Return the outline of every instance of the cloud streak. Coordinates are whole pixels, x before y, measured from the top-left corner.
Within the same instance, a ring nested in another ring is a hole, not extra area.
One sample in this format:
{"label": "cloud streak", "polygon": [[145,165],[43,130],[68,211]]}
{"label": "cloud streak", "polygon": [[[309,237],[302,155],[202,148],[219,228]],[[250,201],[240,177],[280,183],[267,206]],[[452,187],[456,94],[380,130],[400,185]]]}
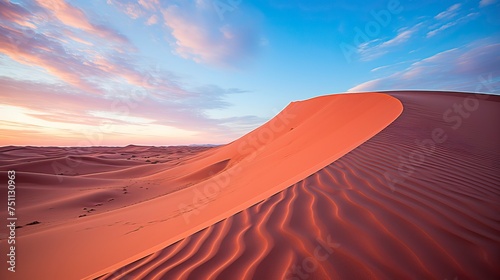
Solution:
{"label": "cloud streak", "polygon": [[493,4],[497,2],[496,0],[481,0],[479,6],[482,7],[488,6]]}
{"label": "cloud streak", "polygon": [[30,12],[21,6],[7,1],[0,1],[0,18],[2,21],[6,21],[15,23],[24,27],[35,29],[36,25],[29,20],[33,16]]}
{"label": "cloud streak", "polygon": [[360,55],[362,61],[369,61],[377,58],[389,52],[393,48],[397,47],[405,43],[410,40],[413,35],[417,32],[421,25],[419,24],[411,28],[403,28],[399,29],[396,36],[388,40],[384,41],[377,39],[371,41],[360,45],[358,48],[358,52]]}
{"label": "cloud streak", "polygon": [[457,25],[462,24],[475,18],[478,14],[479,13],[470,13],[465,16],[450,22],[444,24],[435,29],[432,30],[427,33],[426,38],[430,38],[445,30]]}
{"label": "cloud streak", "polygon": [[62,23],[67,26],[86,31],[90,34],[95,34],[100,37],[108,40],[112,40],[119,44],[129,44],[129,40],[125,36],[110,28],[102,25],[98,25],[90,21],[85,12],[62,0],[37,0],[38,5],[44,8],[54,16]]}
{"label": "cloud streak", "polygon": [[436,15],[435,18],[436,20],[449,19],[454,17],[457,15],[457,11],[460,9],[461,5],[462,4],[458,3],[451,6],[446,10]]}
{"label": "cloud streak", "polygon": [[44,35],[33,32],[23,32],[6,28],[0,25],[0,52],[18,62],[27,65],[31,65],[41,67],[54,76],[69,84],[94,93],[100,91],[97,87],[83,78],[82,76],[105,74],[94,70],[93,68],[83,64],[79,57],[67,53],[63,46],[59,43],[51,40]]}
{"label": "cloud streak", "polygon": [[[462,48],[456,48],[441,52],[412,64],[405,69],[385,77],[374,79],[363,83],[349,89],[350,92],[356,92],[386,90],[415,89],[444,90],[449,90],[472,91],[476,90],[481,75],[492,75],[496,77],[500,76],[498,65],[500,65],[500,57],[497,56],[500,51],[500,43],[479,41],[470,44]],[[496,79],[497,85],[489,87],[499,89],[498,78]]]}

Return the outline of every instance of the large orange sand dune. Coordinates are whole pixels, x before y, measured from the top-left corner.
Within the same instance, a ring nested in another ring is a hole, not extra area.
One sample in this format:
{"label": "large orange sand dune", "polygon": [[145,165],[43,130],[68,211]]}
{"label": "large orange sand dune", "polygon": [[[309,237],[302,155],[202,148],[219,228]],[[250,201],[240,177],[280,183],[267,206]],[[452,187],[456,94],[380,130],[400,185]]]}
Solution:
{"label": "large orange sand dune", "polygon": [[[20,266],[12,279],[75,279],[96,277],[119,268],[140,258],[147,256],[266,199],[323,168],[374,136],[400,115],[402,106],[398,99],[382,93],[354,94],[325,96],[290,104],[284,111],[263,126],[230,144],[198,153],[192,153],[189,149],[180,151],[181,156],[166,157],[162,150],[151,150],[146,147],[126,147],[119,154],[112,150],[108,156],[103,156],[104,151],[81,149],[76,157],[70,150],[64,158],[53,149],[36,148],[25,155],[26,163],[16,161],[15,147],[4,147],[2,153],[2,170],[16,169],[20,192],[18,208],[20,222],[41,221],[41,223],[19,229],[17,259]],[[256,249],[270,240],[264,230],[258,231],[261,237],[247,245]],[[259,253],[245,270],[249,276],[264,255]],[[63,167],[69,163],[70,168],[60,168],[58,175],[46,167],[55,163]],[[143,157],[147,154],[147,162],[131,157],[135,153]],[[262,221],[254,225],[258,228],[266,225]],[[6,276],[6,270],[1,270],[0,276]],[[56,153],[40,158],[44,154]]]}
{"label": "large orange sand dune", "polygon": [[[500,279],[500,133],[497,122],[500,118],[500,97],[457,93],[429,92],[392,92],[404,105],[404,113],[387,128],[348,154],[312,175],[277,194],[231,217],[144,258],[107,274],[99,279],[378,279]],[[433,143],[429,139],[439,140]]]}

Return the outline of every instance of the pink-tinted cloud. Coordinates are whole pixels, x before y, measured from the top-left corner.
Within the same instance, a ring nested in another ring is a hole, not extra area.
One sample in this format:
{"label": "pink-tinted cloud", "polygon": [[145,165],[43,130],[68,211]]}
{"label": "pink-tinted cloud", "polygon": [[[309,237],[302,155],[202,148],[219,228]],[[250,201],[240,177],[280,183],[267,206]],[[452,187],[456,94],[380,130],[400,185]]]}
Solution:
{"label": "pink-tinted cloud", "polygon": [[146,25],[153,25],[158,23],[158,16],[156,15],[152,15],[151,18],[150,16],[146,22]]}
{"label": "pink-tinted cloud", "polygon": [[[196,98],[201,96],[200,100],[206,101],[202,96],[211,96],[195,88],[190,88],[179,83],[175,75],[167,71],[149,70],[138,66],[131,55],[119,53],[101,53],[93,51],[90,42],[83,41],[72,30],[64,30],[60,33],[52,34],[51,32],[37,33],[31,30],[18,29],[14,27],[0,26],[0,52],[18,62],[27,65],[41,68],[68,84],[87,93],[106,95],[112,94],[110,84],[118,85],[122,90],[129,92],[137,90],[146,90],[152,95],[160,99],[177,99],[182,101],[191,100],[193,104],[197,103]],[[73,51],[67,46],[66,37],[84,44],[76,47],[90,48],[88,52],[79,50]],[[214,101],[221,99],[217,96],[206,104],[215,104]],[[223,90],[219,90],[220,96],[227,94]]]}
{"label": "pink-tinted cloud", "polygon": [[160,5],[159,0],[139,0],[138,2],[140,5],[148,10],[153,10],[157,9]]}
{"label": "pink-tinted cloud", "polygon": [[124,44],[128,44],[129,42],[127,38],[116,31],[108,27],[92,23],[83,11],[62,0],[37,0],[38,5],[39,5],[52,13],[59,21],[68,26],[85,31],[92,34],[95,34],[102,38],[115,41],[117,43]]}
{"label": "pink-tinted cloud", "polygon": [[99,90],[92,84],[82,78],[82,73],[97,75],[90,67],[84,65],[74,56],[67,54],[64,48],[59,43],[49,40],[44,36],[33,32],[29,33],[25,33],[0,26],[0,52],[8,56],[12,59],[23,64],[41,67],[51,74],[59,78],[67,83],[86,90],[90,92],[95,92]]}
{"label": "pink-tinted cloud", "polygon": [[135,65],[125,56],[113,56],[109,57],[97,56],[92,62],[95,66],[104,72],[109,73],[113,73],[115,77],[124,79],[128,84],[148,90],[155,96],[162,95],[180,98],[193,95],[190,91],[181,87],[175,79],[177,78],[171,72],[161,71],[158,69],[153,69],[150,71],[139,71]]}
{"label": "pink-tinted cloud", "polygon": [[94,45],[93,43],[88,41],[81,38],[73,32],[72,32],[69,30],[65,30],[65,35],[70,38],[70,39],[74,41],[88,46],[92,46]]}
{"label": "pink-tinted cloud", "polygon": [[[174,127],[196,131],[209,131],[215,135],[226,135],[234,130],[230,127],[225,127],[227,120],[212,119],[203,114],[206,109],[223,108],[229,106],[221,98],[238,90],[225,90],[212,85],[196,89],[201,93],[184,98],[170,98],[166,95],[160,97],[152,91],[144,91],[140,93],[131,91],[124,95],[108,96],[87,94],[83,92],[64,85],[52,85],[25,81],[21,81],[5,78],[0,78],[1,104],[25,108],[29,110],[44,113],[32,115],[37,118],[49,121],[100,126],[102,122],[110,122],[117,123],[116,119],[96,116],[91,112],[103,112],[113,115],[119,115],[126,119],[126,117],[148,119],[155,124],[166,125]],[[230,125],[236,127],[247,119],[254,120],[255,117],[244,117],[243,119],[233,120]]]}
{"label": "pink-tinted cloud", "polygon": [[128,81],[130,84],[135,85],[141,87],[149,87],[148,83],[142,75],[138,72],[134,70],[130,67],[127,67],[128,65],[113,63],[108,59],[104,57],[100,56],[94,59],[93,62],[96,66],[96,67],[105,72],[110,73],[114,73]]}
{"label": "pink-tinted cloud", "polygon": [[[49,84],[38,77],[30,77],[31,81],[13,79],[4,77],[0,77],[0,104],[26,109],[28,117],[44,122],[80,126],[98,126],[104,122],[127,125],[127,117],[134,119],[145,119],[156,125],[196,131],[207,139],[228,139],[229,135],[236,137],[240,132],[239,128],[257,125],[255,117],[250,116],[233,119],[213,119],[207,116],[206,110],[225,108],[230,105],[224,100],[227,95],[242,92],[237,89],[225,89],[212,85],[186,84],[173,73],[140,63],[136,53],[124,52],[119,49],[120,35],[111,29],[94,24],[82,11],[63,1],[44,1],[34,3],[19,5],[12,4],[4,5],[9,11],[1,11],[2,21],[0,25],[0,54],[13,60],[8,62],[21,69],[25,67],[33,72],[41,71],[58,78],[61,82]],[[26,131],[16,134],[10,130],[15,124],[0,124],[0,130],[9,126],[10,136],[19,136],[16,141],[27,135],[31,135],[29,139],[40,137],[51,137],[41,127],[26,127]],[[20,24],[20,19],[38,24],[36,30],[28,24]],[[146,11],[145,3],[157,5],[157,1],[148,1],[139,5]],[[80,132],[69,129],[67,133],[77,137]],[[224,30],[226,36],[230,36],[231,27]],[[126,116],[117,120],[116,115]]]}
{"label": "pink-tinted cloud", "polygon": [[478,46],[467,51],[459,56],[455,62],[456,68],[454,68],[454,72],[461,75],[475,75],[480,71],[492,73],[500,71],[499,64],[500,66],[500,42],[495,44],[489,44]]}
{"label": "pink-tinted cloud", "polygon": [[[180,95],[185,95],[187,92],[179,87],[170,77],[164,76],[159,79],[155,79],[146,71],[140,71],[134,63],[132,58],[126,54],[113,54],[108,52],[101,54],[92,50],[93,44],[80,38],[76,33],[68,29],[56,33],[50,32],[37,33],[35,31],[6,26],[0,26],[0,53],[1,53],[20,63],[41,68],[50,74],[69,84],[87,92],[102,94],[107,93],[101,86],[117,78],[123,78],[128,85]],[[73,50],[67,45],[68,39],[82,43],[81,49]]]}
{"label": "pink-tinted cloud", "polygon": [[160,10],[161,6],[159,0],[125,0],[127,1],[121,0],[107,0],[108,5],[112,5],[119,10],[124,13],[132,19],[144,18],[145,17],[147,18],[146,25],[152,25],[158,23],[158,16],[153,13]]}
{"label": "pink-tinted cloud", "polygon": [[5,21],[13,22],[19,25],[35,29],[36,27],[31,21],[30,23],[31,13],[27,10],[21,6],[11,2],[7,1],[0,1],[0,20]]}
{"label": "pink-tinted cloud", "polygon": [[181,6],[175,5],[169,6],[162,11],[165,25],[169,27],[173,36],[175,41],[173,44],[177,53],[184,58],[193,60],[200,63],[205,63],[217,65],[233,65],[249,56],[253,55],[257,50],[262,40],[259,36],[258,31],[258,15],[252,13],[248,14],[244,14],[237,8],[229,13],[233,13],[233,15],[227,15],[223,18],[219,17],[214,7],[205,1],[199,1],[194,5],[190,5],[186,4]]}
{"label": "pink-tinted cloud", "polygon": [[371,91],[380,87],[378,86],[384,81],[381,79],[375,79],[363,83],[349,89],[348,91],[353,92],[364,92]]}
{"label": "pink-tinted cloud", "polygon": [[146,19],[144,23],[148,26],[157,24],[160,20],[157,12],[161,10],[161,5],[159,0],[132,0],[134,1],[129,0],[125,1],[121,0],[108,0],[107,3],[113,6],[117,9],[131,18],[135,20],[141,18]]}
{"label": "pink-tinted cloud", "polygon": [[168,29],[172,37],[170,42],[177,54],[182,57],[196,62],[222,66],[235,66],[255,54],[260,47],[264,46],[265,39],[259,35],[260,17],[259,13],[248,8],[236,1],[226,4],[225,9],[221,8],[222,3],[205,0],[174,2],[161,2],[157,0],[122,1],[108,0],[108,2],[133,19],[144,18],[144,24],[150,26],[162,22]]}
{"label": "pink-tinted cloud", "polygon": [[135,1],[127,1],[129,2],[122,1],[108,0],[107,2],[108,4],[113,5],[122,12],[124,13],[132,19],[137,19],[144,16],[146,13],[140,5]]}
{"label": "pink-tinted cloud", "polygon": [[[138,72],[133,64],[121,65],[111,65],[113,69],[103,69],[93,62],[93,57],[99,55],[99,51],[93,48],[95,35],[97,34],[99,46],[110,42],[111,45],[128,46],[128,50],[133,48],[125,37],[110,29],[90,22],[84,12],[60,0],[52,0],[48,1],[38,1],[40,7],[33,3],[24,7],[19,5],[0,2],[1,8],[2,24],[0,24],[0,53],[1,53],[22,64],[40,68],[70,85],[89,92],[101,94],[105,93],[97,80],[110,79],[117,76],[124,78],[133,85],[145,86],[140,82],[147,79],[141,77],[142,73]],[[27,23],[36,22],[43,26],[42,30],[34,29],[18,22],[22,19]],[[72,41],[83,44],[81,45],[68,44]],[[107,50],[104,56],[114,55]]]}

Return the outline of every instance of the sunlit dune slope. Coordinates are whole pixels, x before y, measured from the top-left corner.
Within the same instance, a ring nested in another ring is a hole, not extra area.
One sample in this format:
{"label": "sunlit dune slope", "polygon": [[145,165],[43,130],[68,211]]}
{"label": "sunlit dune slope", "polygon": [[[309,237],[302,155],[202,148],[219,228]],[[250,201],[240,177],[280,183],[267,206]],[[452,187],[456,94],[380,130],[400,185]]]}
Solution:
{"label": "sunlit dune slope", "polygon": [[[157,197],[135,202],[130,198],[127,203],[104,212],[45,225],[19,235],[18,261],[30,269],[21,269],[14,275],[18,279],[76,279],[84,277],[96,277],[148,255],[233,215],[277,193],[314,173],[347,153],[375,135],[397,118],[404,109],[398,99],[382,93],[330,95],[292,103],[273,119],[249,134],[227,145],[198,154],[176,165],[167,165],[163,170],[160,163],[153,166],[154,172],[148,172],[144,166],[134,166],[118,170],[110,170],[105,172],[71,176],[72,180],[82,179],[82,185],[75,192],[82,190],[87,180],[100,180],[100,190],[106,190],[105,179],[114,189],[118,178],[139,178],[137,183],[146,182]],[[21,169],[18,177],[22,177]]]}
{"label": "sunlit dune slope", "polygon": [[500,128],[497,123],[500,118],[500,97],[446,92],[390,92],[404,103],[404,112],[400,117],[381,132],[333,163],[281,192],[220,222],[135,262],[121,267],[99,279],[110,279],[500,279]]}

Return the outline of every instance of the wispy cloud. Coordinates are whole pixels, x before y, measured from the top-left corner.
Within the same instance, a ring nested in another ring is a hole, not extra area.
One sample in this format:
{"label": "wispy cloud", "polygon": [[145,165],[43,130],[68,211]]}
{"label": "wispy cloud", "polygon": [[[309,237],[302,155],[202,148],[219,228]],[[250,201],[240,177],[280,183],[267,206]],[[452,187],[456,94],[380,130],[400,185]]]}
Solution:
{"label": "wispy cloud", "polygon": [[32,14],[22,6],[8,1],[0,1],[0,18],[4,21],[13,22],[19,25],[30,28],[35,29],[36,25],[29,20],[32,18]]}
{"label": "wispy cloud", "polygon": [[380,86],[384,81],[383,77],[379,79],[374,79],[363,83],[349,89],[348,91],[351,92],[364,92],[374,90],[380,90]]}
{"label": "wispy cloud", "polygon": [[106,76],[106,74],[100,71],[94,71],[95,69],[87,65],[82,63],[82,57],[68,53],[60,43],[52,40],[43,34],[33,33],[27,33],[17,30],[6,28],[0,25],[0,52],[14,60],[23,64],[41,67],[51,74],[65,82],[72,85],[91,92],[99,92],[98,88],[83,77],[88,76],[102,75]]}
{"label": "wispy cloud", "polygon": [[37,0],[38,5],[44,8],[58,19],[62,23],[68,26],[88,32],[90,34],[95,34],[100,37],[108,40],[112,40],[120,44],[128,44],[129,42],[125,36],[114,30],[104,25],[98,25],[90,21],[85,12],[62,0]]}
{"label": "wispy cloud", "polygon": [[234,11],[235,15],[230,17],[226,16],[223,21],[218,15],[213,5],[204,1],[199,1],[196,3],[185,3],[181,5],[171,5],[165,8],[162,13],[165,25],[169,28],[174,39],[173,45],[177,54],[184,58],[193,60],[199,63],[205,63],[222,66],[230,66],[235,64],[254,54],[258,50],[261,40],[258,28],[259,24],[258,15],[250,11],[242,12]]}
{"label": "wispy cloud", "polygon": [[479,4],[480,7],[483,7],[491,5],[497,2],[497,0],[481,0]]}
{"label": "wispy cloud", "polygon": [[475,12],[476,13],[470,13],[458,19],[456,19],[452,21],[439,26],[439,27],[432,30],[427,33],[426,38],[430,38],[443,31],[452,27],[456,25],[462,24],[475,18],[479,13]]}
{"label": "wispy cloud", "polygon": [[152,25],[157,24],[159,20],[157,15],[154,15],[150,16],[146,22],[147,25]]}
{"label": "wispy cloud", "polygon": [[148,10],[153,10],[157,9],[160,5],[160,4],[159,0],[138,0],[138,3],[143,7]]}
{"label": "wispy cloud", "polygon": [[358,50],[359,55],[360,53],[361,60],[365,61],[369,61],[377,58],[389,52],[393,48],[397,47],[409,41],[412,36],[419,30],[421,24],[418,24],[410,28],[403,28],[399,29],[395,37],[384,41],[377,39],[364,43],[359,45]]}
{"label": "wispy cloud", "polygon": [[458,24],[457,23],[455,20],[454,22],[450,22],[440,26],[441,27],[439,27],[428,32],[426,36],[428,38],[435,36],[436,34],[449,28]]}
{"label": "wispy cloud", "polygon": [[179,88],[174,86],[168,79],[163,80],[163,85],[153,85],[148,83],[148,73],[137,70],[137,66],[133,64],[132,58],[118,52],[114,54],[109,52],[100,54],[92,51],[90,55],[85,55],[85,52],[75,52],[67,45],[64,36],[83,44],[87,48],[92,48],[93,43],[85,41],[76,36],[71,31],[58,34],[62,37],[52,36],[48,33],[28,32],[0,26],[0,52],[21,64],[40,67],[55,77],[68,84],[90,93],[101,94],[106,92],[102,86],[108,83],[104,79],[111,81],[116,78],[122,78],[131,85],[150,89],[156,87],[162,90],[172,92],[179,92]]}
{"label": "wispy cloud", "polygon": [[462,25],[478,17],[479,13],[473,11],[463,15],[462,8],[462,4],[458,3],[449,7],[432,18],[425,20],[411,27],[404,27],[399,29],[394,37],[389,39],[385,39],[377,38],[359,45],[357,50],[362,61],[370,61],[378,58],[396,49],[401,48],[403,44],[413,41],[419,38],[431,38],[455,26]]}
{"label": "wispy cloud", "polygon": [[389,47],[396,46],[400,44],[408,41],[411,36],[415,31],[415,29],[401,29],[400,31],[399,29],[397,36],[387,41],[383,42],[380,46],[381,47]]}
{"label": "wispy cloud", "polygon": [[[3,13],[10,15],[3,18],[3,23],[0,27],[0,53],[1,53],[22,64],[39,67],[68,84],[88,93],[107,94],[105,86],[116,81],[124,81],[130,86],[149,90],[157,95],[185,98],[198,94],[192,90],[181,86],[173,73],[166,71],[147,71],[137,64],[135,56],[111,49],[100,51],[93,49],[94,41],[87,41],[81,38],[82,31],[85,38],[93,32],[94,25],[80,18],[78,22],[71,25],[83,27],[74,31],[60,26],[60,31],[48,31],[40,32],[17,25],[20,18],[29,18],[30,12],[22,7],[9,4],[10,11]],[[72,14],[83,16],[80,10],[66,5],[54,8],[62,19],[68,22],[75,20],[72,16],[68,17],[62,16],[62,14]],[[74,50],[72,45],[68,44],[68,39],[83,44]],[[55,1],[49,5],[55,5],[61,2]],[[112,42],[114,37],[104,38]],[[143,2],[152,5],[155,1]],[[44,3],[47,7],[49,2]]]}
{"label": "wispy cloud", "polygon": [[456,16],[458,11],[462,5],[459,3],[458,3],[451,6],[446,10],[440,13],[435,16],[435,19],[440,20],[444,19],[448,19],[452,18]]}
{"label": "wispy cloud", "polygon": [[137,20],[139,19],[143,20],[145,25],[150,26],[159,23],[161,15],[161,10],[162,6],[159,0],[125,0],[127,1],[119,0],[107,0],[107,4],[113,6],[118,10],[126,15],[133,20]]}
{"label": "wispy cloud", "polygon": [[479,83],[478,76],[483,75],[492,74],[497,76],[500,75],[498,68],[500,61],[500,57],[497,55],[500,51],[500,43],[487,41],[477,41],[461,48],[455,48],[441,52],[412,64],[404,70],[395,73],[388,76],[368,81],[351,88],[348,90],[353,92],[364,91],[385,90],[408,89],[460,90],[465,91],[474,91]]}
{"label": "wispy cloud", "polygon": [[386,65],[381,66],[371,69],[370,72],[377,72],[379,71],[388,69],[393,68],[399,65],[406,64],[408,64],[417,60],[413,59],[413,60],[401,61],[397,63]]}
{"label": "wispy cloud", "polygon": [[171,36],[168,42],[173,48],[175,53],[184,58],[200,63],[226,67],[227,66],[233,67],[255,54],[260,47],[264,46],[266,41],[260,33],[260,14],[256,11],[246,7],[237,1],[226,3],[208,0],[161,2],[157,0],[143,0],[128,2],[108,0],[108,4],[112,5],[133,19],[143,18],[145,25],[150,26],[160,23]]}

